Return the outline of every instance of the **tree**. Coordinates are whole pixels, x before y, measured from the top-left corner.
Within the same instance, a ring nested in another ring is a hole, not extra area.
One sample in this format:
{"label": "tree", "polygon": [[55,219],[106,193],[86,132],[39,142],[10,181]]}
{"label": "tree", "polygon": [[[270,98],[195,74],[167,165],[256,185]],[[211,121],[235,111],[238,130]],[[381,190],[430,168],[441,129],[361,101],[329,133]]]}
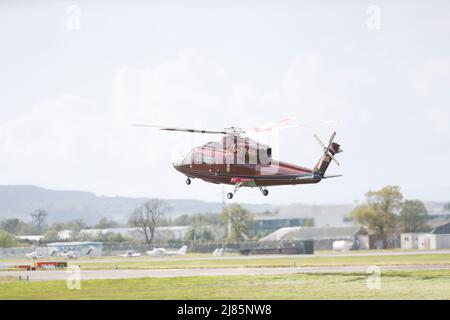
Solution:
{"label": "tree", "polygon": [[189,229],[184,238],[184,240],[188,240],[213,241],[215,240],[214,237],[213,233],[208,229],[204,228],[204,229],[197,230],[193,228]]}
{"label": "tree", "polygon": [[402,232],[412,232],[425,231],[429,228],[427,224],[428,217],[428,213],[423,203],[419,200],[406,200],[403,205],[402,209],[399,216],[399,226]]}
{"label": "tree", "polygon": [[108,232],[107,234],[106,232],[106,237],[105,241],[108,242],[113,242],[118,243],[127,241],[131,240],[129,238],[124,236],[120,233]]}
{"label": "tree", "polygon": [[0,229],[12,234],[16,234],[17,232],[17,228],[19,224],[20,220],[16,218],[11,218],[13,219],[6,219],[2,221],[0,225]]}
{"label": "tree", "polygon": [[173,224],[176,225],[183,226],[187,226],[191,224],[192,220],[190,216],[187,214],[183,214],[179,216],[175,218],[174,217]]}
{"label": "tree", "polygon": [[33,226],[31,223],[27,223],[22,221],[19,221],[18,225],[16,227],[16,235],[29,235],[33,233]]}
{"label": "tree", "polygon": [[223,210],[220,216],[221,221],[228,226],[227,235],[227,241],[240,241],[248,239],[248,235],[251,224],[253,220],[253,217],[251,213],[243,208],[238,204],[231,204]]}
{"label": "tree", "polygon": [[58,231],[54,229],[49,229],[44,235],[43,241],[47,243],[52,242],[57,242],[59,240]]}
{"label": "tree", "polygon": [[209,226],[213,225],[217,219],[217,215],[212,216],[207,214],[198,213],[190,216],[189,215],[189,219],[188,223],[191,227],[184,239],[188,240],[211,241],[214,240],[214,236],[210,230],[209,231]]}
{"label": "tree", "polygon": [[173,226],[173,222],[172,219],[164,217],[160,217],[159,222],[159,226]]}
{"label": "tree", "polygon": [[315,222],[314,218],[306,218],[305,217],[303,226],[306,227],[313,227],[315,226]]}
{"label": "tree", "polygon": [[119,226],[119,224],[117,222],[111,219],[111,220],[106,217],[102,217],[97,224],[92,227],[98,229],[115,228]]}
{"label": "tree", "polygon": [[[209,234],[206,228],[208,224],[208,221],[205,215],[201,214],[197,214],[193,216],[192,217],[191,227],[192,235],[192,240],[214,240],[209,237],[213,234]],[[207,238],[209,239],[205,239],[205,237]]]}
{"label": "tree", "polygon": [[85,237],[81,234],[81,230],[87,228],[87,224],[81,219],[74,219],[64,224],[64,229],[67,229],[71,231],[70,234],[70,238],[73,240],[81,240]]}
{"label": "tree", "polygon": [[398,186],[386,186],[378,191],[370,191],[365,194],[367,204],[358,207],[353,210],[352,215],[353,219],[358,223],[368,228],[369,231],[380,235],[386,235],[386,234],[394,231],[396,226],[396,214],[400,211],[402,204],[403,195],[402,195]]}
{"label": "tree", "polygon": [[71,230],[73,235],[78,234],[79,234],[82,229],[86,229],[88,227],[86,223],[81,219],[74,219],[64,224],[64,229],[66,229]]}
{"label": "tree", "polygon": [[145,241],[146,246],[150,246],[155,236],[155,231],[160,218],[170,209],[167,205],[164,200],[152,200],[147,202],[146,202],[141,206],[135,209],[133,213],[130,216],[129,220],[129,224],[137,228],[139,233],[143,234]]}
{"label": "tree", "polygon": [[200,220],[203,225],[207,224],[208,225],[218,225],[220,224],[220,220],[217,214],[213,213],[199,213],[195,214],[191,214],[191,215],[184,214],[174,218],[171,224],[173,225],[184,226],[193,226],[199,222],[200,222]]}
{"label": "tree", "polygon": [[51,230],[53,230],[58,231],[58,232],[63,230],[66,229],[66,225],[64,223],[60,222],[56,222],[52,224],[49,228]]}
{"label": "tree", "polygon": [[4,248],[16,246],[16,239],[14,235],[5,231],[1,230],[0,231],[0,247]]}
{"label": "tree", "polygon": [[104,242],[117,243],[129,241],[131,240],[130,238],[122,235],[123,234],[109,231],[105,233],[99,232],[100,233],[89,234],[83,235],[83,240],[88,241],[97,241]]}

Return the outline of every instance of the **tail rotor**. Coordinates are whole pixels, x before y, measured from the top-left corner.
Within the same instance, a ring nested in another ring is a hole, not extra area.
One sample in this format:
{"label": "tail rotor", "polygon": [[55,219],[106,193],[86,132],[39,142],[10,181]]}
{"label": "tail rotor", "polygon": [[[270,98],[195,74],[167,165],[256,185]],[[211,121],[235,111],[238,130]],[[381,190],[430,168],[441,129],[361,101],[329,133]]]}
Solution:
{"label": "tail rotor", "polygon": [[336,135],[336,132],[333,132],[328,142],[328,145],[325,145],[320,138],[316,135],[313,136],[317,141],[323,148],[324,152],[318,163],[316,165],[313,170],[316,173],[322,178],[326,178],[325,173],[332,159],[337,165],[340,165],[339,161],[335,157],[336,154],[343,151],[338,143],[334,142],[334,139]]}
{"label": "tail rotor", "polygon": [[336,135],[336,131],[335,133],[334,131],[329,140],[328,146],[325,145],[315,133],[314,137],[318,142],[324,149],[324,154],[329,156],[337,165],[340,165],[339,161],[334,157],[334,155],[340,152],[342,152],[342,150],[338,144],[333,142],[334,139]]}

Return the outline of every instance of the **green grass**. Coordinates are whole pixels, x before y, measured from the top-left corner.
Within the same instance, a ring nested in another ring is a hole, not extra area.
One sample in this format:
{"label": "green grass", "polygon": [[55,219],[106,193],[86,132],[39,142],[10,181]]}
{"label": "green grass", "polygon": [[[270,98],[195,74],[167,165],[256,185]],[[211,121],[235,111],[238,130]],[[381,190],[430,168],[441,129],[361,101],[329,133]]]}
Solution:
{"label": "green grass", "polygon": [[16,277],[12,276],[0,276],[0,283],[5,282],[16,281],[17,279]]}
{"label": "green grass", "polygon": [[450,265],[450,253],[448,254],[431,254],[401,255],[371,256],[338,256],[326,257],[318,256],[295,258],[290,257],[270,258],[251,257],[246,259],[230,258],[225,259],[215,258],[200,260],[162,259],[156,260],[149,258],[142,260],[135,261],[131,258],[127,260],[120,260],[120,262],[104,262],[100,260],[94,260],[87,262],[70,261],[69,264],[79,265],[83,269],[115,269],[117,267],[121,269],[166,269],[189,268],[222,268],[245,267],[282,267],[301,266],[342,266],[391,265]]}
{"label": "green grass", "polygon": [[90,280],[82,281],[80,290],[67,290],[65,281],[23,282],[5,282],[0,285],[0,299],[225,299],[358,299],[450,299],[450,271],[401,271],[397,272],[383,272],[381,278],[381,290],[369,290],[366,285],[367,275],[363,273],[333,274],[303,274],[264,276],[208,276],[165,278],[153,278],[106,280]]}

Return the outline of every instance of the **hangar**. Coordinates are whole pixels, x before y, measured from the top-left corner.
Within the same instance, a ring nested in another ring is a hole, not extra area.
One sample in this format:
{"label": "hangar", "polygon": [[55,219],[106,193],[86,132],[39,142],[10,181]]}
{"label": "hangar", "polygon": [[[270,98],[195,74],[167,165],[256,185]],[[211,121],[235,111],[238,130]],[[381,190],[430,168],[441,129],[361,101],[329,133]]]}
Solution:
{"label": "hangar", "polygon": [[401,249],[439,249],[450,248],[450,222],[441,222],[431,221],[432,230],[427,233],[402,233],[400,237],[401,241]]}
{"label": "hangar", "polygon": [[49,251],[57,249],[59,253],[74,251],[78,252],[80,256],[102,256],[102,242],[56,242],[54,243],[49,243],[47,246]]}
{"label": "hangar", "polygon": [[341,240],[352,241],[353,243],[353,249],[369,249],[368,236],[360,233],[360,226],[353,226],[331,227],[327,226],[325,227],[299,227],[281,228],[265,237],[259,240],[262,241],[305,241],[312,240],[314,243],[314,250],[333,250],[333,242]]}
{"label": "hangar", "polygon": [[436,226],[433,229],[430,233],[424,234],[419,235],[418,240],[418,249],[443,249],[450,248],[450,222],[446,222]]}

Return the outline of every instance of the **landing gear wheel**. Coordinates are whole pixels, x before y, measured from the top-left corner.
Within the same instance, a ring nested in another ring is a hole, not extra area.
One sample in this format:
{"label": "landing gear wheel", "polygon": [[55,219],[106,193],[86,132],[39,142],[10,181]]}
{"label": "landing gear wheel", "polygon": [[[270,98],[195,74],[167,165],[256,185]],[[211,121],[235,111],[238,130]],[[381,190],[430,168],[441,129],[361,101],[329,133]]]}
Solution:
{"label": "landing gear wheel", "polygon": [[191,179],[189,178],[186,179],[186,184],[189,185],[191,184]]}
{"label": "landing gear wheel", "polygon": [[262,190],[262,194],[265,196],[266,196],[270,193],[269,192],[267,189],[263,189],[265,190]]}
{"label": "landing gear wheel", "polygon": [[227,197],[228,199],[232,199],[233,197],[233,193],[229,192],[231,193],[227,193]]}

